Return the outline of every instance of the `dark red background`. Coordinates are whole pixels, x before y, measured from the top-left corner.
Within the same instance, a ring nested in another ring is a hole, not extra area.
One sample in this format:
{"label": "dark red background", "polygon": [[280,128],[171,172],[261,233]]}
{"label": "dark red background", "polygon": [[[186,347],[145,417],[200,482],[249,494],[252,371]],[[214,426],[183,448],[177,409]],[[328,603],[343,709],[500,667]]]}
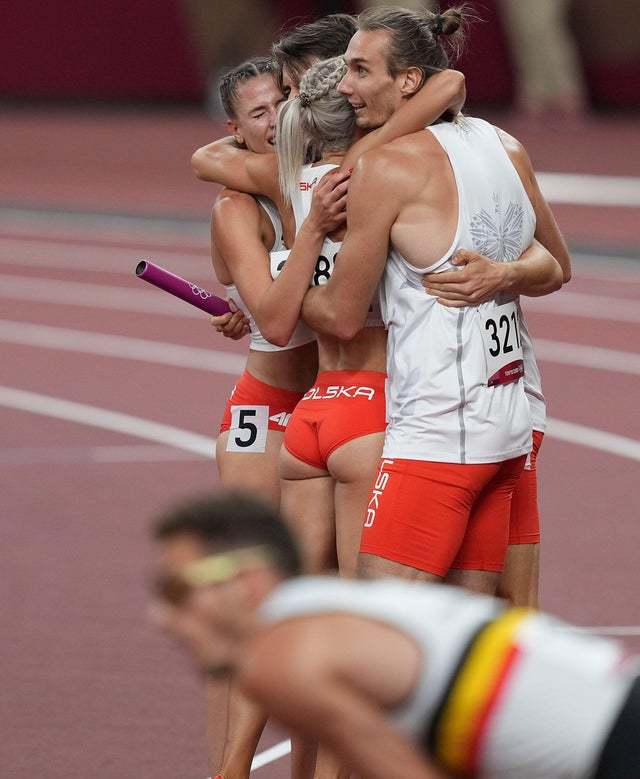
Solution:
{"label": "dark red background", "polygon": [[[61,99],[194,101],[203,98],[205,75],[199,68],[184,20],[184,7],[178,0],[110,0],[104,3],[71,0],[44,2],[38,0],[4,0],[0,30],[0,98],[50,98]],[[467,75],[469,94],[472,102],[506,103],[513,97],[513,71],[496,8],[496,0],[483,0],[474,5],[486,23],[475,25],[471,39],[471,44],[461,64]],[[640,92],[640,60],[623,63],[590,60],[589,47],[583,41],[584,64],[594,102],[612,106],[637,106]],[[312,17],[318,4],[305,0],[279,0],[271,5],[281,19]]]}

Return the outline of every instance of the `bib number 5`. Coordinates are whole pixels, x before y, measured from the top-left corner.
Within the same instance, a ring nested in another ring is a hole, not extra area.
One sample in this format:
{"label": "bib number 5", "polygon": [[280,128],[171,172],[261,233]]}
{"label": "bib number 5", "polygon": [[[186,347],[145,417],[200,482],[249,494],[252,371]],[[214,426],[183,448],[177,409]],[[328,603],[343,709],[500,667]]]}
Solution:
{"label": "bib number 5", "polygon": [[226,451],[231,452],[244,452],[263,453],[266,447],[269,413],[269,406],[231,406],[231,424],[228,437]]}
{"label": "bib number 5", "polygon": [[487,368],[486,382],[488,386],[494,386],[506,384],[518,380],[524,376],[524,368],[518,309],[515,303],[511,302],[500,306],[493,306],[482,312],[480,325],[482,334]]}

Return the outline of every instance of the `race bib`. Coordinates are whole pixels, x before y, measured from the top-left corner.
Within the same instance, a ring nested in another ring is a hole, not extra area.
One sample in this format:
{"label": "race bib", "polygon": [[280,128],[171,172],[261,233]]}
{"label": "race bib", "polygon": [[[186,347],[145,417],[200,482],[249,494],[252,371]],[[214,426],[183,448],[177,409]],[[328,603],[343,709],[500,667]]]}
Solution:
{"label": "race bib", "polygon": [[227,452],[243,452],[264,453],[266,446],[269,416],[269,406],[263,405],[232,405],[231,410],[231,424],[226,448]]}
{"label": "race bib", "polygon": [[480,323],[487,367],[486,382],[488,386],[494,386],[506,384],[519,380],[524,374],[524,365],[518,308],[513,301],[503,305],[491,307],[481,312]]}
{"label": "race bib", "polygon": [[[330,242],[325,242],[322,252],[317,259],[311,280],[310,286],[319,286],[327,283],[331,277],[337,256],[341,245]],[[274,279],[281,273],[290,255],[290,250],[282,250],[270,253],[270,258],[271,274]]]}

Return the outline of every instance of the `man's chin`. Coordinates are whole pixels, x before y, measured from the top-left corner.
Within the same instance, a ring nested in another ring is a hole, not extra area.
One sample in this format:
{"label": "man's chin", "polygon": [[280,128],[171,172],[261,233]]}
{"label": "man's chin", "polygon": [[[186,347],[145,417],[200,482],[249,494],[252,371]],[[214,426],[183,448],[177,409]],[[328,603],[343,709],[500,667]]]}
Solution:
{"label": "man's chin", "polygon": [[365,116],[356,116],[356,126],[360,129],[368,132],[382,126],[383,123],[372,121],[369,117]]}

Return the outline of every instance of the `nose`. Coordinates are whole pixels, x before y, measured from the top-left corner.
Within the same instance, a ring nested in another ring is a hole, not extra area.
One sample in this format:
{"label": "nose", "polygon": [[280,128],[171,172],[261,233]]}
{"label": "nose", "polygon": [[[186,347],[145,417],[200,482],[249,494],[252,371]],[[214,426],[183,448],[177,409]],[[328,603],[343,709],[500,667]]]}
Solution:
{"label": "nose", "polygon": [[350,75],[348,71],[347,71],[337,86],[337,91],[341,94],[347,96],[353,93],[349,83],[350,79]]}

